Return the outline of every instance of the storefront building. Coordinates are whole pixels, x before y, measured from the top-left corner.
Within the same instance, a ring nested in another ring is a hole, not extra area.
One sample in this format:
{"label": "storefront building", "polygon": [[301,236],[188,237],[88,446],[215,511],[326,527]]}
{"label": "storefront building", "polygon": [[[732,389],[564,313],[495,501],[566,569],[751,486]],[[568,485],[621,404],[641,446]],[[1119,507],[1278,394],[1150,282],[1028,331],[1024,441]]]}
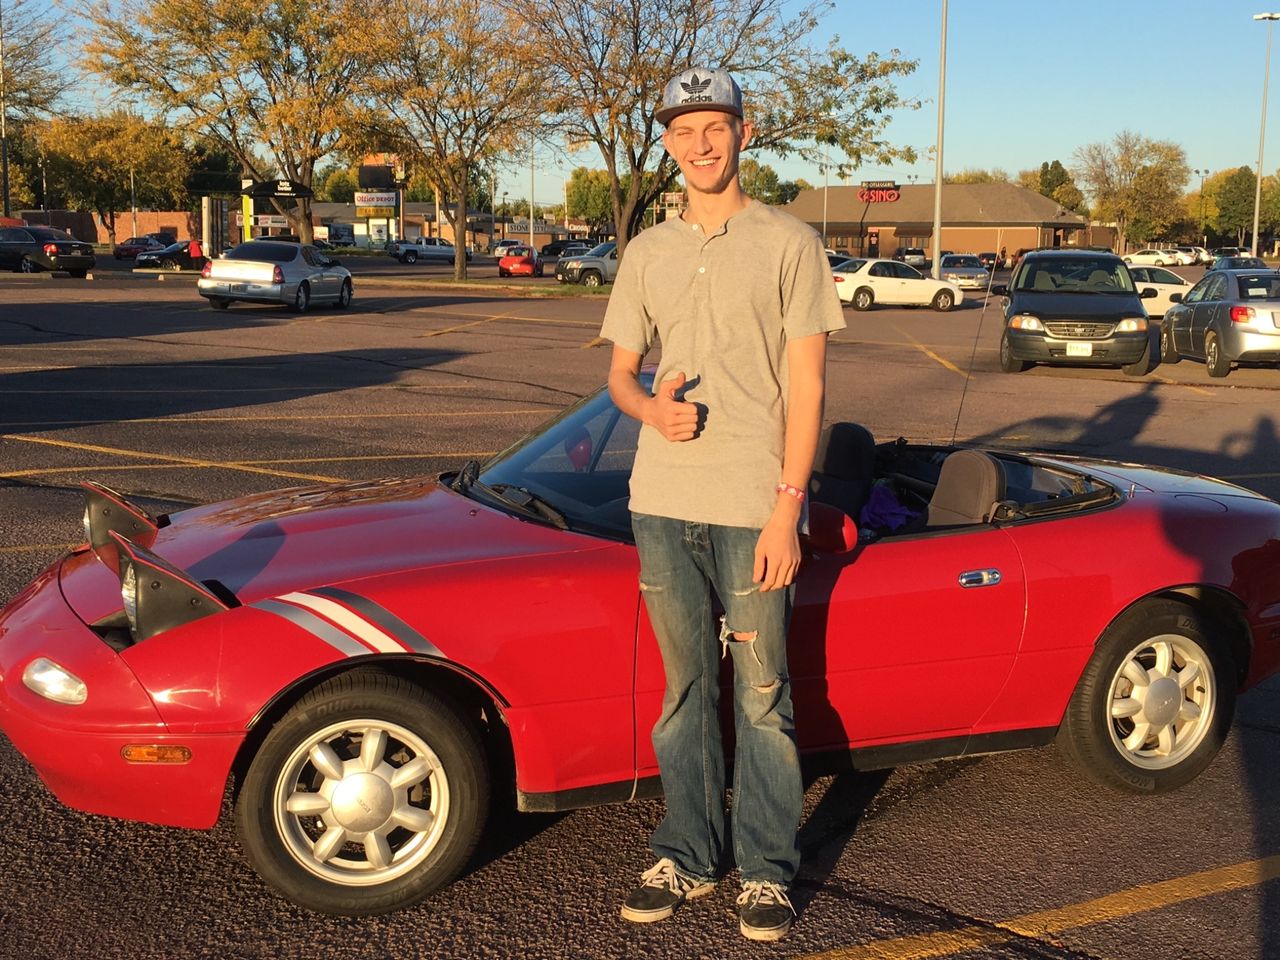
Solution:
{"label": "storefront building", "polygon": [[[1040,194],[1012,183],[943,184],[940,249],[955,253],[1008,252],[1041,247],[1112,247],[1114,232],[1106,228],[1092,227],[1084,218]],[[892,181],[866,181],[856,186],[836,186],[805,191],[783,208],[825,235],[826,247],[854,256],[891,258],[902,248],[922,248],[932,257],[935,185],[901,185]]]}

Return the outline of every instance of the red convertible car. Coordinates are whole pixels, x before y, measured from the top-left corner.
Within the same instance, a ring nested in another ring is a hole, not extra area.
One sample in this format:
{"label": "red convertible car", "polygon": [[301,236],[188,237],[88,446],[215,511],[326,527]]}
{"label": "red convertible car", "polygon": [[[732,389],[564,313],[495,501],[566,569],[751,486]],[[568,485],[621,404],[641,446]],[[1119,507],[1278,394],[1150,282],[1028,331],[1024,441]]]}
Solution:
{"label": "red convertible car", "polygon": [[[482,466],[472,462],[453,475],[290,489],[153,517],[106,488],[87,484],[86,543],[51,565],[0,612],[0,727],[61,802],[83,811],[191,828],[213,827],[231,782],[243,851],[261,876],[291,900],[316,911],[358,916],[407,907],[456,875],[472,852],[491,805],[544,812],[656,795],[660,789],[650,736],[663,693],[663,668],[640,597],[626,491],[638,428],[600,390]],[[1173,789],[1208,766],[1229,731],[1236,695],[1276,671],[1280,652],[1280,504],[1220,480],[1130,464],[885,442],[850,423],[825,431],[813,486],[814,506],[790,635],[798,733],[808,762],[822,769],[868,768],[1058,742],[1093,780],[1141,793]]]}

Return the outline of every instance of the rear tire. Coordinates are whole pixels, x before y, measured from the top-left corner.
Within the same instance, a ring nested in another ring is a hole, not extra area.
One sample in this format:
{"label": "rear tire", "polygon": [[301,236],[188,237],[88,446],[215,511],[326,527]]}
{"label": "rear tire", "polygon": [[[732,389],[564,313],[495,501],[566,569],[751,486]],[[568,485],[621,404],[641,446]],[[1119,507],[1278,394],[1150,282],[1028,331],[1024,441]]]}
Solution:
{"label": "rear tire", "polygon": [[1161,321],[1160,340],[1160,358],[1162,364],[1176,364],[1182,359],[1176,349],[1172,332],[1169,321],[1166,319]]}
{"label": "rear tire", "polygon": [[211,307],[216,310],[223,311],[227,310],[229,307],[231,302],[229,298],[211,297],[209,300]]}
{"label": "rear tire", "polygon": [[39,265],[25,257],[20,261],[19,268],[19,272],[26,274],[33,274],[41,271]]}
{"label": "rear tire", "polygon": [[310,303],[310,295],[309,286],[306,281],[301,281],[297,287],[293,304],[293,310],[297,313],[304,313],[307,309]]}
{"label": "rear tire", "polygon": [[940,312],[946,312],[951,310],[955,303],[954,295],[949,291],[944,290],[938,292],[933,299],[931,305],[934,310]]}
{"label": "rear tire", "polygon": [[862,311],[867,311],[873,306],[875,298],[873,292],[868,288],[863,287],[856,290],[852,298],[852,304],[855,310]]}
{"label": "rear tire", "polygon": [[1007,333],[1001,336],[999,351],[999,359],[1000,369],[1006,373],[1016,373],[1023,372],[1031,366],[1030,362],[1019,360],[1013,357]]}
{"label": "rear tire", "polygon": [[86,270],[69,270],[69,274],[72,278],[79,279],[86,279],[88,271]]}
{"label": "rear tire", "polygon": [[1208,375],[1212,378],[1224,378],[1229,375],[1231,367],[1230,360],[1226,359],[1222,352],[1218,336],[1214,331],[1208,331],[1205,337],[1205,358]]}
{"label": "rear tire", "polygon": [[1172,600],[1148,600],[1127,611],[1103,634],[1072,695],[1057,736],[1058,744],[1081,771],[1092,780],[1131,793],[1162,793],[1178,788],[1198,776],[1216,756],[1228,732],[1234,711],[1238,675],[1222,627],[1192,606]]}

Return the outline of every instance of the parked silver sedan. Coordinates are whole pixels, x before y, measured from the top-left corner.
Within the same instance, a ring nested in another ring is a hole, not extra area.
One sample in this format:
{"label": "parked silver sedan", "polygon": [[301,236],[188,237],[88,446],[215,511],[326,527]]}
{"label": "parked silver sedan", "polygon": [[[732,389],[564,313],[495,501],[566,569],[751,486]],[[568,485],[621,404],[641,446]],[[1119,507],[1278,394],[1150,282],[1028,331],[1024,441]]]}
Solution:
{"label": "parked silver sedan", "polygon": [[985,288],[989,284],[991,275],[981,262],[978,256],[969,254],[951,254],[942,257],[940,265],[941,279],[963,288]]}
{"label": "parked silver sedan", "polygon": [[1227,377],[1234,361],[1280,364],[1280,270],[1215,270],[1208,273],[1167,311],[1161,325],[1161,361],[1174,364],[1184,357],[1202,358],[1211,377]]}
{"label": "parked silver sedan", "polygon": [[338,261],[309,245],[269,240],[252,240],[226,251],[218,258],[207,263],[198,282],[198,291],[216,309],[226,309],[232,301],[285,304],[302,313],[313,303],[332,303],[342,309],[350,305],[353,291],[351,275]]}

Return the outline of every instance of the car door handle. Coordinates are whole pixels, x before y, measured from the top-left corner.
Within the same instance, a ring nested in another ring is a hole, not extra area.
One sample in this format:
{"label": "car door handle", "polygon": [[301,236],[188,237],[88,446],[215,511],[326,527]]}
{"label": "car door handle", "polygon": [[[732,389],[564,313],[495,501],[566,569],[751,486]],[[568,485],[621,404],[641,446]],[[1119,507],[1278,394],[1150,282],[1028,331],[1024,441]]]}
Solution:
{"label": "car door handle", "polygon": [[958,579],[959,585],[965,588],[969,588],[998,585],[1001,581],[1001,572],[993,567],[985,569],[967,571],[960,573]]}

